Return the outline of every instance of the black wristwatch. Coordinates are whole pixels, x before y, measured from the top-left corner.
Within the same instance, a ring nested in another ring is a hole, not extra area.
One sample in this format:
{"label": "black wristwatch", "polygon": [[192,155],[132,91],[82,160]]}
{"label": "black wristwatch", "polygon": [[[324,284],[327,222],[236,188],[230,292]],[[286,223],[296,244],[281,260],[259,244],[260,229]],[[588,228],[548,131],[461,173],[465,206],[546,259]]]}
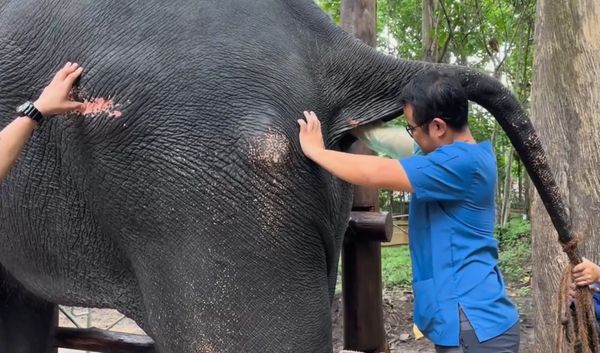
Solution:
{"label": "black wristwatch", "polygon": [[37,109],[31,101],[28,101],[16,108],[17,113],[21,115],[22,116],[26,116],[39,123],[44,117],[41,112]]}

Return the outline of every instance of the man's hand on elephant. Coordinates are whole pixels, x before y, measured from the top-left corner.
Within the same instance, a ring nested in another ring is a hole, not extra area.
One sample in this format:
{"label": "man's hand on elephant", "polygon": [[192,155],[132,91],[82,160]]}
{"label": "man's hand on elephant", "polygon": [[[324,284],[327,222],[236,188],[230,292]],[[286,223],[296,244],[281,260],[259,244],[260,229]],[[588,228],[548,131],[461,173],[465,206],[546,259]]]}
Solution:
{"label": "man's hand on elephant", "polygon": [[320,151],[325,150],[325,146],[321,129],[321,125],[315,113],[313,112],[304,111],[304,116],[306,120],[302,119],[297,120],[300,126],[299,138],[302,150],[307,157],[312,159],[314,155]]}
{"label": "man's hand on elephant", "polygon": [[58,71],[48,86],[46,86],[38,99],[34,102],[34,106],[45,116],[49,116],[74,111],[83,111],[85,106],[80,102],[71,101],[68,96],[76,79],[81,75],[83,68],[78,66],[78,64],[68,62],[65,66]]}

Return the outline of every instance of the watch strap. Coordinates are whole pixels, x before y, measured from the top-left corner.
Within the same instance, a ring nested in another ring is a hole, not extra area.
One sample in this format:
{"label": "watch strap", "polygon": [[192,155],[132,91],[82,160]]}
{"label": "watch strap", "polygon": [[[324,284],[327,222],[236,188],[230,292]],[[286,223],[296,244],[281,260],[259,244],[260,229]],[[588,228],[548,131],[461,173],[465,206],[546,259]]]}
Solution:
{"label": "watch strap", "polygon": [[40,111],[35,107],[33,103],[29,101],[25,105],[23,109],[18,113],[20,113],[26,116],[37,122],[40,122],[44,117]]}

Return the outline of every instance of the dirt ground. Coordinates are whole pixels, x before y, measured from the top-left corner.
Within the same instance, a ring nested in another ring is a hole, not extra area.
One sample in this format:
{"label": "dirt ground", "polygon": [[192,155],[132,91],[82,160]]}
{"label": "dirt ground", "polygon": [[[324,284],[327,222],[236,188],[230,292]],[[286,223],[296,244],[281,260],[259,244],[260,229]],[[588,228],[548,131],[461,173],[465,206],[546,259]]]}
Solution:
{"label": "dirt ground", "polygon": [[[390,353],[436,353],[433,344],[426,339],[415,340],[413,332],[412,309],[412,292],[397,289],[395,290],[385,290],[383,295],[384,301],[384,312],[386,336],[390,347]],[[530,297],[513,297],[512,298],[519,308],[521,320],[521,336],[520,353],[529,353],[533,352],[533,340],[532,301]],[[343,332],[342,301],[340,296],[335,298],[332,309],[333,331],[334,352],[340,352],[343,348]]]}
{"label": "dirt ground", "polygon": [[[427,339],[415,340],[412,329],[412,292],[397,289],[384,291],[384,304],[385,326],[387,337],[390,347],[390,353],[435,353],[433,346]],[[137,334],[144,334],[134,321],[123,317],[117,310],[91,309],[91,326],[106,330],[112,326],[111,330]],[[532,301],[530,297],[512,297],[519,307],[521,318],[521,353],[533,353],[533,338]],[[343,334],[342,301],[340,296],[336,296],[332,308],[333,336],[334,352],[340,352],[343,348]],[[77,308],[64,308],[82,328],[87,326],[87,309]],[[61,312],[59,325],[69,327],[75,327]],[[80,351],[60,349],[59,353],[75,353]]]}

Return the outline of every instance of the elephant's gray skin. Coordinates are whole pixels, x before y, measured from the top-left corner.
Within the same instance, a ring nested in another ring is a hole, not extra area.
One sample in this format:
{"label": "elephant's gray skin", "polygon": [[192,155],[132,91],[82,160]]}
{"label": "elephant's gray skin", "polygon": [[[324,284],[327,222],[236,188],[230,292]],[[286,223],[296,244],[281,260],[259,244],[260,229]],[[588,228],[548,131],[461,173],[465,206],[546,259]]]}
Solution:
{"label": "elephant's gray skin", "polygon": [[[122,116],[76,116],[46,120],[36,132],[0,191],[0,353],[43,353],[51,343],[51,303],[116,308],[136,320],[154,339],[162,353],[257,352],[332,352],[330,307],[340,246],[350,210],[351,188],[306,159],[299,150],[297,120],[305,109],[315,110],[322,119],[328,147],[344,149],[351,127],[399,115],[403,109],[396,97],[411,77],[434,66],[419,62],[405,62],[384,56],[354,40],[331,22],[311,0],[113,0],[0,0],[0,124],[7,124],[16,105],[38,93],[53,71],[69,60],[85,66],[79,98],[112,98]],[[494,79],[464,68],[440,67],[458,73],[471,98],[494,114],[515,142],[546,202],[559,202],[537,138],[532,133],[531,124],[514,97]]]}

